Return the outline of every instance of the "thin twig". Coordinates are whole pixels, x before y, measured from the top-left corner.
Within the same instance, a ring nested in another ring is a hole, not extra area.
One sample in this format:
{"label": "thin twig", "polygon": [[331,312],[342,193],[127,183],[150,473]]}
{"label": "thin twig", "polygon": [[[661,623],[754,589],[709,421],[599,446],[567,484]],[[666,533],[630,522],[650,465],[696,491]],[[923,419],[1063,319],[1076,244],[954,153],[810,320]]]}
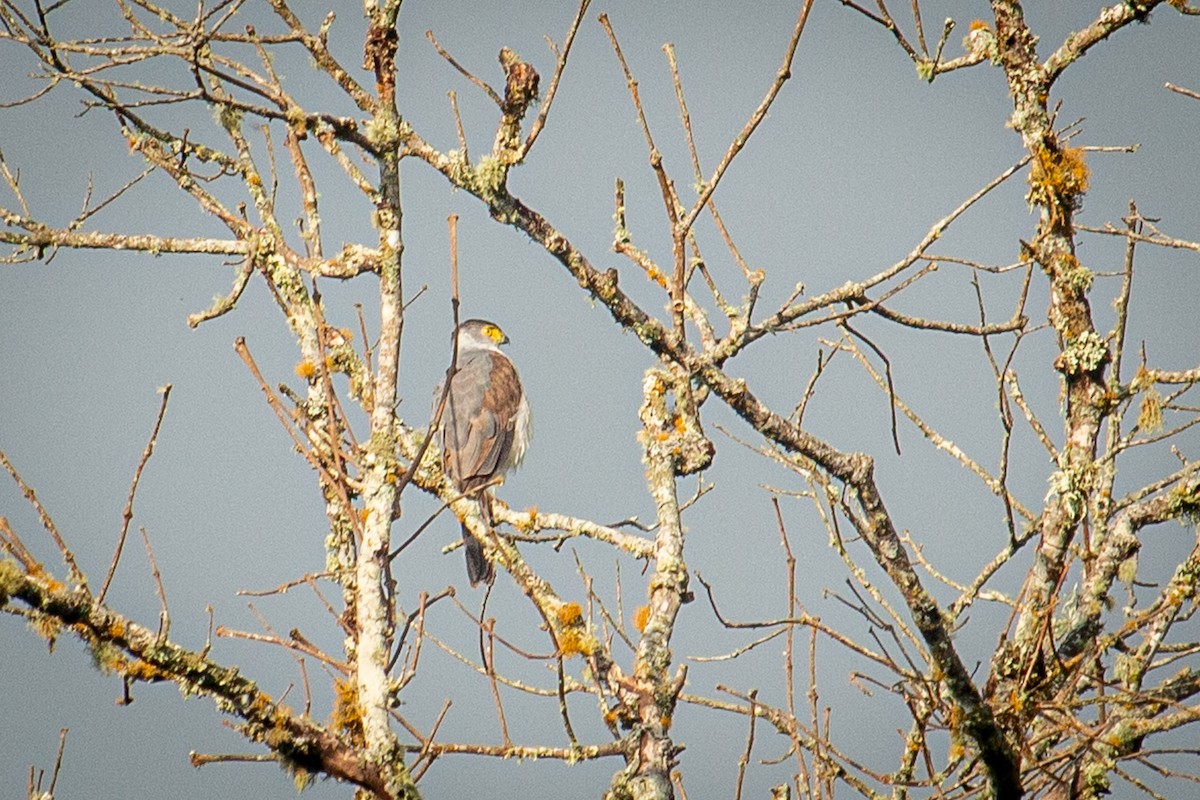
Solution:
{"label": "thin twig", "polygon": [[27,501],[32,505],[39,516],[40,521],[43,527],[51,537],[68,567],[72,582],[86,586],[86,577],[76,563],[73,552],[69,549],[59,532],[56,525],[38,498],[35,491],[22,478],[4,452],[0,449],[0,462],[16,483]]}
{"label": "thin twig", "polygon": [[97,603],[103,603],[114,576],[133,516],[133,504],[143,471],[154,450],[164,417],[172,388],[172,384],[167,384],[159,390],[162,397],[154,426],[149,440],[136,467],[122,516],[123,521],[115,551],[101,589],[97,597]]}
{"label": "thin twig", "polygon": [[53,799],[57,782],[62,766],[65,747],[68,732],[69,728],[62,728],[60,731],[60,740],[53,770],[47,796]]}
{"label": "thin twig", "polygon": [[689,230],[715,190],[735,157],[739,154],[767,114],[784,84],[791,76],[792,65],[799,40],[804,30],[809,13],[813,4],[813,0],[805,0],[787,46],[783,60],[770,88],[743,128],[735,138],[710,177],[705,183],[691,210],[681,219],[680,226],[684,231]]}
{"label": "thin twig", "polygon": [[744,780],[747,768],[750,762],[754,743],[757,715],[753,709],[757,702],[757,690],[752,690],[747,694],[751,708],[748,714],[749,725],[745,749],[738,761],[738,769],[735,787],[735,800],[741,800]]}
{"label": "thin twig", "polygon": [[1193,99],[1200,100],[1200,92],[1199,92],[1179,86],[1170,82],[1166,82],[1164,85],[1166,89],[1180,94]]}
{"label": "thin twig", "polygon": [[579,8],[567,33],[561,48],[551,47],[557,57],[555,70],[537,116],[531,126],[527,138],[518,150],[517,161],[523,160],[531,149],[545,125],[561,79],[565,69],[576,34],[590,4],[591,0],[581,0]]}
{"label": "thin twig", "polygon": [[494,633],[495,619],[490,619],[485,622],[483,632],[485,636],[484,640],[486,644],[483,653],[485,671],[488,677],[501,731],[502,740],[505,747],[512,747],[512,741],[509,735],[506,717],[497,682],[494,661]]}
{"label": "thin twig", "polygon": [[490,85],[477,77],[463,66],[441,46],[431,30],[426,30],[426,37],[442,57],[463,76],[480,89],[499,107],[503,107],[503,100]]}
{"label": "thin twig", "polygon": [[170,618],[164,585],[145,526],[139,526],[139,531],[143,540],[160,604],[160,616],[159,637],[166,640],[169,636]]}

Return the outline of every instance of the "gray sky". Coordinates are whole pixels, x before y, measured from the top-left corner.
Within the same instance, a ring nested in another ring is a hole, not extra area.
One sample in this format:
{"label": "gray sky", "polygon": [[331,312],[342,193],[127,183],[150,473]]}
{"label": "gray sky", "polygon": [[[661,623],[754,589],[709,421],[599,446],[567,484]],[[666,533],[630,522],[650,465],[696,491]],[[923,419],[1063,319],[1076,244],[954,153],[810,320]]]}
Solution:
{"label": "gray sky", "polygon": [[[210,603],[220,626],[261,630],[239,589],[266,589],[323,566],[326,522],[313,474],[291,446],[231,346],[243,335],[269,381],[295,383],[295,343],[258,279],[233,313],[192,331],[183,320],[228,290],[233,270],[216,258],[60,252],[52,263],[0,267],[0,446],[32,485],[97,586],[109,564],[133,470],[151,429],[163,383],[175,386],[161,436],[138,493],[134,525],[147,528],[166,584],[174,638],[187,647],[204,645]],[[832,1],[814,8],[789,84],[715,198],[745,258],[768,275],[759,309],[773,311],[802,280],[810,295],[877,272],[909,252],[933,222],[1022,156],[1001,71],[985,65],[923,83],[890,35]],[[463,315],[492,318],[507,330],[534,409],[535,439],[525,464],[501,493],[509,503],[607,521],[654,518],[635,438],[642,374],[653,360],[538,247],[490,220],[481,205],[414,160],[404,164],[406,288],[412,298],[402,357],[402,414],[419,423],[450,353],[446,216],[458,213]],[[548,217],[599,266],[620,268],[623,286],[648,309],[662,311],[662,294],[611,251],[614,179],[624,178],[634,242],[667,264],[670,250],[661,203],[620,69],[596,17],[607,12],[638,80],[653,131],[682,192],[691,176],[661,44],[675,43],[702,161],[709,172],[770,84],[796,16],[792,3],[596,3],[587,16],[546,132],[511,184],[514,193]],[[291,796],[287,779],[273,765],[189,767],[186,753],[248,751],[206,699],[183,700],[172,687],[138,685],[132,707],[116,707],[120,682],[93,669],[82,646],[65,635],[53,655],[13,617],[0,621],[0,796],[19,796],[30,764],[51,767],[60,727],[71,728],[59,796],[215,798]],[[1198,26],[1164,7],[1149,25],[1124,30],[1073,66],[1057,86],[1060,125],[1082,118],[1078,144],[1142,146],[1135,155],[1091,154],[1093,181],[1081,218],[1087,224],[1119,223],[1130,198],[1177,236],[1200,239],[1200,162],[1193,154],[1200,104],[1162,89],[1166,80],[1200,89]],[[1006,541],[1000,508],[976,481],[901,422],[902,458],[891,452],[886,397],[844,356],[835,362],[807,414],[808,427],[841,448],[872,451],[890,511],[953,578],[968,579]],[[489,3],[477,7],[412,0],[400,13],[402,112],[437,148],[457,147],[446,91],[456,90],[475,155],[491,147],[493,108],[424,39],[427,28],[467,67],[499,84],[496,52],[508,45],[539,68],[545,88],[553,67],[542,36],[561,40],[574,11],[568,3]],[[705,479],[716,486],[688,515],[688,565],[716,584],[726,615],[745,620],[781,615],[783,565],[766,484],[797,491],[801,485],[717,431],[717,424],[757,444],[750,431],[714,402],[705,411],[719,458]],[[140,171],[108,115],[79,115],[79,96],[65,85],[37,104],[0,111],[0,145],[37,217],[62,225],[79,211],[90,173],[100,197]],[[978,341],[935,334],[920,336],[874,320],[860,325],[890,355],[900,395],[990,467],[998,455],[994,390]],[[1195,316],[1196,255],[1145,248],[1140,256],[1129,342],[1146,341],[1152,364],[1164,368],[1195,367],[1200,335]],[[487,795],[598,796],[620,763],[522,765],[446,757],[422,783],[430,798],[472,790]],[[888,698],[866,699],[846,677],[865,665],[821,644],[821,692],[849,749],[889,770],[904,721]],[[448,695],[455,699],[440,738],[500,741],[486,687],[455,662],[435,652],[401,712],[427,730]],[[744,720],[681,708],[675,726],[690,796],[732,796]],[[1019,177],[981,202],[934,251],[1009,264],[1034,228]],[[865,627],[822,590],[844,591],[845,571],[804,501],[784,500],[785,520],[801,561],[801,598],[809,610],[861,637]],[[217,225],[157,175],[91,222],[99,230],[220,236]],[[730,366],[773,406],[790,410],[814,367],[821,332],[765,341]],[[440,554],[458,527],[445,515],[398,562],[403,605],[452,583],[473,610],[459,554]],[[732,664],[692,664],[689,691],[711,695],[718,681],[781,698],[775,642]],[[977,314],[967,270],[948,264],[897,307],[969,323]],[[326,248],[372,239],[367,204],[322,163]],[[312,595],[296,591],[253,603],[280,633],[295,627],[332,652],[340,651],[338,632]],[[212,656],[240,667],[275,698],[300,679],[292,659],[267,647],[220,638]],[[572,548],[611,598],[615,558],[605,548],[584,543],[562,551],[530,550],[530,558],[566,595],[580,597]],[[115,608],[151,626],[159,610],[141,541],[132,534],[110,597]],[[1016,361],[1026,393],[1049,423],[1058,419],[1053,333],[1041,331]],[[718,655],[748,640],[719,630],[702,599],[683,609],[675,656]],[[1051,3],[1027,10],[1043,55],[1097,12],[1098,3]],[[500,576],[488,610],[516,641],[544,651],[535,617],[511,582]],[[1028,505],[1039,506],[1053,468],[1025,428],[1019,428],[1013,489]],[[563,744],[554,707],[511,701],[509,724],[518,742]],[[355,302],[374,326],[372,280],[322,285],[334,323],[357,330]],[[0,479],[0,512],[55,570],[61,566],[15,486]],[[351,112],[301,57],[280,61],[291,87],[311,105]],[[1004,609],[978,608],[961,643],[967,662],[988,659]],[[927,25],[952,13],[959,24],[945,52],[957,56],[970,19],[989,14],[985,3],[923,4]],[[345,64],[359,64],[363,23],[356,4],[346,3],[333,30]],[[711,267],[733,299],[742,295],[737,271],[710,225],[700,236]],[[1146,575],[1170,567],[1185,544],[1175,529],[1150,532]],[[1098,273],[1120,268],[1120,242],[1084,237],[1080,259]],[[1159,451],[1134,455],[1125,489],[1172,468],[1171,456]],[[1007,317],[1016,284],[1011,276],[983,281],[992,318]],[[472,632],[449,606],[436,619],[438,634],[473,654]],[[393,534],[403,538],[437,505],[411,491]],[[758,797],[793,771],[791,763],[752,770],[747,792]],[[581,740],[607,740],[586,697],[572,703]],[[0,41],[0,75],[23,76],[33,63],[18,47]],[[1115,281],[1101,279],[1092,298],[1099,328],[1111,326]],[[622,561],[627,612],[642,599],[639,565]],[[328,713],[327,677],[310,662],[318,718]],[[172,120],[218,142],[211,119],[203,112]],[[1047,287],[1036,274],[1029,315],[1041,323]],[[346,797],[350,790],[323,782],[308,797]],[[12,100],[34,85],[12,77],[0,99]],[[64,20],[64,28],[111,25],[89,16]],[[781,757],[784,744],[768,740],[758,756]],[[254,2],[249,13],[264,32],[270,23]],[[1016,568],[1000,584],[1020,583]]]}

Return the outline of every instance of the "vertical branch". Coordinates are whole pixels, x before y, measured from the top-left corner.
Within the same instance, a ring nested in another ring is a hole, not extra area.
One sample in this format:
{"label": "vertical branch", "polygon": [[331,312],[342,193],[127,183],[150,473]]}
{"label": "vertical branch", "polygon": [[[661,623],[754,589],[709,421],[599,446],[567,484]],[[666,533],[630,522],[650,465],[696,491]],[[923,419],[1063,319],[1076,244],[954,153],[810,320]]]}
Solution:
{"label": "vertical branch", "polygon": [[[784,553],[787,572],[787,615],[789,619],[798,619],[803,612],[796,593],[796,559],[793,553],[777,495],[771,498]],[[796,677],[794,660],[796,625],[786,625],[784,657],[784,670],[786,709],[790,718],[798,720],[795,696]],[[805,762],[804,749],[798,732],[794,731],[790,734],[793,752],[796,759],[798,776],[805,776],[806,786],[812,795],[812,788],[808,781],[811,773]],[[815,686],[815,654],[817,629],[814,625],[810,631],[809,651],[810,659],[810,686]],[[814,757],[818,753],[814,745]]]}
{"label": "vertical branch", "polygon": [[1040,519],[1041,538],[1028,585],[1027,602],[1018,622],[1017,639],[1031,670],[1042,655],[1047,617],[1052,613],[1055,593],[1062,581],[1071,542],[1086,514],[1088,499],[1097,487],[1095,456],[1101,421],[1109,411],[1104,372],[1112,357],[1106,344],[1096,333],[1088,297],[1092,275],[1076,258],[1074,216],[1088,187],[1089,171],[1082,150],[1069,147],[1054,131],[1047,98],[1055,75],[1039,64],[1036,50],[1037,38],[1027,26],[1020,3],[1010,0],[992,0],[998,41],[1003,43],[999,53],[1014,107],[1011,123],[1031,156],[1028,200],[1039,209],[1037,232],[1028,249],[1049,278],[1051,294],[1048,318],[1058,337],[1060,352],[1054,364],[1064,381],[1065,437],[1057,472],[1051,480],[1052,495]]}
{"label": "vertical branch", "polygon": [[[504,747],[511,748],[513,744],[509,734],[507,720],[499,690],[495,662],[495,619],[489,619],[482,623],[482,657],[483,667],[489,680],[493,700],[496,710]],[[559,661],[561,670],[561,658]]]}
{"label": "vertical branch", "polygon": [[[1121,287],[1113,306],[1116,312],[1116,320],[1109,338],[1112,342],[1113,357],[1109,381],[1111,386],[1119,386],[1121,381],[1122,363],[1125,349],[1129,308],[1131,296],[1136,242],[1135,235],[1140,234],[1143,228],[1143,220],[1133,200],[1129,204],[1129,215],[1123,219],[1127,229]],[[1107,425],[1105,453],[1099,476],[1099,488],[1095,500],[1095,518],[1107,522],[1110,514],[1113,489],[1117,474],[1116,454],[1119,450],[1122,433],[1122,414],[1115,413],[1110,416]]]}
{"label": "vertical branch", "polygon": [[400,755],[396,739],[389,726],[389,692],[387,669],[392,642],[390,602],[384,588],[399,470],[395,457],[396,413],[403,318],[401,210],[398,131],[400,123],[395,94],[395,58],[399,38],[395,27],[400,0],[366,0],[364,6],[369,22],[364,65],[374,73],[379,100],[373,119],[374,141],[380,172],[375,218],[381,255],[379,272],[380,330],[363,488],[364,510],[363,534],[356,565],[356,626],[355,679],[368,761],[381,765],[396,795],[416,794],[415,787]]}
{"label": "vertical branch", "polygon": [[672,657],[670,646],[675,621],[682,603],[689,598],[687,568],[683,558],[683,531],[676,488],[676,467],[681,443],[676,425],[677,416],[667,409],[667,396],[674,383],[669,374],[656,368],[647,371],[643,385],[644,401],[639,413],[644,427],[639,435],[643,443],[647,485],[657,508],[657,528],[655,540],[655,565],[649,591],[648,617],[637,647],[632,683],[638,715],[628,740],[626,769],[614,777],[613,796],[621,796],[617,784],[625,784],[632,796],[643,798],[668,798],[672,796],[670,774],[677,751],[668,731],[676,702],[687,672],[682,666],[674,678],[669,675]]}
{"label": "vertical branch", "polygon": [[746,771],[750,763],[755,738],[756,724],[758,716],[757,709],[757,690],[751,690],[748,694],[750,701],[750,709],[747,715],[749,722],[749,729],[747,735],[745,749],[738,761],[738,768],[734,799],[742,800],[743,785]]}
{"label": "vertical branch", "polygon": [[1141,234],[1143,229],[1143,220],[1135,203],[1131,200],[1129,204],[1129,215],[1124,218],[1127,231],[1121,289],[1113,304],[1117,317],[1111,337],[1114,343],[1113,347],[1112,378],[1119,382],[1121,378],[1121,368],[1125,347],[1129,306],[1131,296],[1135,249],[1137,242],[1135,236]]}

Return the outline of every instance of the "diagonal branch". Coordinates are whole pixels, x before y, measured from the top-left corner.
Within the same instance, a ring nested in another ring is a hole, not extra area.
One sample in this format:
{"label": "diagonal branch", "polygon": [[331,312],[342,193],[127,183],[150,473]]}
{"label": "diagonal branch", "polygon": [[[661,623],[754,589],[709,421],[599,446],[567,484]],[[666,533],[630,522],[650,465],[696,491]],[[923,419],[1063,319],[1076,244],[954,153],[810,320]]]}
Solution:
{"label": "diagonal branch", "polygon": [[327,729],[275,702],[235,668],[223,666],[203,655],[178,646],[94,600],[86,590],[68,590],[47,575],[35,576],[20,571],[12,561],[0,561],[0,596],[6,607],[15,601],[73,631],[92,651],[102,669],[136,681],[171,680],[185,692],[203,694],[213,699],[220,709],[243,720],[237,729],[250,740],[267,745],[284,764],[299,770],[322,773],[354,783],[381,798],[391,797],[377,767]]}
{"label": "diagonal branch", "polygon": [[1084,55],[1093,47],[1123,28],[1135,22],[1145,22],[1154,8],[1161,4],[1164,0],[1144,0],[1136,3],[1117,3],[1103,8],[1097,18],[1085,27],[1068,35],[1064,41],[1044,62],[1043,68],[1048,84],[1052,84],[1065,69]]}
{"label": "diagonal branch", "polygon": [[787,45],[782,63],[771,85],[762,100],[733,141],[707,181],[692,207],[680,221],[679,226],[682,232],[688,232],[718,186],[729,167],[766,116],[783,86],[792,76],[792,66],[800,38],[804,30],[814,0],[805,0]]}
{"label": "diagonal branch", "polygon": [[744,379],[734,379],[708,359],[698,355],[688,343],[648,315],[619,288],[615,271],[599,272],[569,240],[537,212],[503,190],[488,199],[493,216],[527,233],[570,272],[582,287],[605,306],[619,325],[635,333],[648,348],[665,360],[679,364],[691,378],[705,385],[760,434],[787,450],[807,457],[849,488],[861,512],[853,517],[859,533],[902,596],[946,683],[947,689],[963,711],[963,729],[975,743],[1002,797],[1019,795],[1019,763],[989,707],[982,699],[956,649],[942,610],[923,586],[908,557],[898,533],[875,482],[873,458],[861,453],[844,453],[772,411],[750,391]]}

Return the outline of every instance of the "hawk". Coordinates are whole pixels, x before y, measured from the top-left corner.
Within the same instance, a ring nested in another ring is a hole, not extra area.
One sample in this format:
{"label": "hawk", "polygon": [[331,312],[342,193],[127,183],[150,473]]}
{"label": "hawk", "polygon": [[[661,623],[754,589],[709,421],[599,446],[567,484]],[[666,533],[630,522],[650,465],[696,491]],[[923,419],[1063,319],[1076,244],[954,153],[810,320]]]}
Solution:
{"label": "hawk", "polygon": [[[459,493],[478,499],[482,519],[491,529],[492,515],[487,488],[502,481],[506,472],[520,464],[532,434],[530,409],[515,365],[499,348],[510,340],[498,325],[485,320],[471,319],[460,324],[457,330],[457,368],[451,378],[440,427],[440,438],[445,472]],[[473,588],[481,582],[491,583],[494,578],[493,565],[485,558],[481,542],[463,524],[462,531],[468,577]],[[440,400],[443,388],[440,384],[435,393],[435,403]]]}

